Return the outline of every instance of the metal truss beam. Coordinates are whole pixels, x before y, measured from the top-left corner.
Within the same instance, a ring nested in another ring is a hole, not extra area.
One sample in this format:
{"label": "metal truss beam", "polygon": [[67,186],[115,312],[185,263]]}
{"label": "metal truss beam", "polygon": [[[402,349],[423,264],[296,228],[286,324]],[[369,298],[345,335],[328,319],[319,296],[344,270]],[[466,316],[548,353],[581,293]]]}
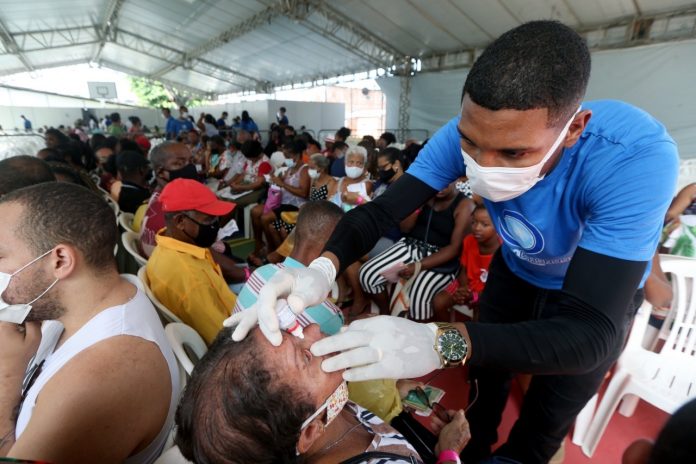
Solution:
{"label": "metal truss beam", "polygon": [[101,23],[98,27],[98,32],[100,39],[99,43],[94,52],[91,58],[91,61],[96,62],[98,61],[105,45],[108,40],[115,41],[118,19],[120,10],[126,0],[110,0],[105,11],[103,19]]}
{"label": "metal truss beam", "polygon": [[319,34],[326,39],[338,45],[378,68],[387,68],[396,64],[401,64],[409,58],[393,46],[372,33],[361,25],[339,12],[322,0],[311,0],[309,1],[288,1],[288,13],[292,19],[298,20],[312,31]]}
{"label": "metal truss beam", "polygon": [[[268,24],[274,18],[282,14],[282,10],[274,6],[271,6],[229,29],[196,48],[184,53],[177,61],[166,66],[152,73],[150,77],[157,79],[163,75],[179,67],[191,68],[196,60],[202,60],[202,57],[209,52],[233,40],[250,32],[264,24]],[[266,86],[267,82],[260,80],[237,71],[228,68],[226,72],[251,80],[257,85]]]}
{"label": "metal truss beam", "polygon": [[15,40],[6,27],[2,20],[0,20],[0,41],[2,41],[4,48],[10,53],[16,55],[28,71],[33,71],[35,68],[26,57]]}
{"label": "metal truss beam", "polygon": [[[86,61],[86,59],[76,59],[70,60],[60,61],[43,65],[39,65],[33,66],[33,71],[36,71],[44,69],[48,69],[63,66],[68,66],[80,64],[84,64]],[[5,69],[0,72],[0,76],[5,76],[25,72],[28,70],[24,68],[17,68],[15,69]]]}

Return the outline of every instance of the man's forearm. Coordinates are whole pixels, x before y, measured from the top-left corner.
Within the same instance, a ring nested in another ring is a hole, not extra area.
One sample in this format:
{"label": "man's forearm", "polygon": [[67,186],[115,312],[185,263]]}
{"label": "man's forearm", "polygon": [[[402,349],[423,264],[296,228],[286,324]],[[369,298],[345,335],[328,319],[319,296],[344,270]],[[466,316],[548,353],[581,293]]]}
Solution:
{"label": "man's forearm", "polygon": [[0,456],[6,456],[13,445],[15,441],[15,433],[16,417],[21,398],[22,377],[12,376],[4,376],[0,375],[1,380],[0,383]]}

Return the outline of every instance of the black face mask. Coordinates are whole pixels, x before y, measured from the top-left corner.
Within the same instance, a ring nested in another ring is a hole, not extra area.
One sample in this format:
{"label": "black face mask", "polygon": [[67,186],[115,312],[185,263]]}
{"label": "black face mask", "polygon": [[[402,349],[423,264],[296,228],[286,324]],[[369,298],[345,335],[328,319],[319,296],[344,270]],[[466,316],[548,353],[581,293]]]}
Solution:
{"label": "black face mask", "polygon": [[191,164],[188,164],[182,168],[175,170],[168,170],[169,174],[169,180],[170,182],[178,178],[197,180],[198,174],[195,165]]}
{"label": "black face mask", "polygon": [[194,242],[198,246],[204,248],[208,248],[216,242],[219,229],[220,229],[219,220],[217,219],[211,224],[202,224],[189,216],[185,216],[198,225],[199,230],[196,237],[192,237],[184,231]]}
{"label": "black face mask", "polygon": [[396,173],[394,169],[392,168],[391,168],[387,170],[379,170],[379,176],[380,180],[384,182],[388,182],[393,178]]}

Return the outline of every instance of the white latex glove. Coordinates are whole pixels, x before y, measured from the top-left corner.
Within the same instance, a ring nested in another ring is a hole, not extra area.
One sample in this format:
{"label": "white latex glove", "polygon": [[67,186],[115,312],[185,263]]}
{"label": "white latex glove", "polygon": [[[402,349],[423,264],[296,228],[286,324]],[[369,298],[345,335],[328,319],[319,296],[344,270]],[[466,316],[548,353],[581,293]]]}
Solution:
{"label": "white latex glove", "polygon": [[355,321],[341,333],[315,342],[310,349],[315,356],[323,356],[333,353],[343,352],[322,362],[322,368],[326,373],[346,369],[342,375],[346,381],[359,381],[390,378],[395,379],[415,378],[425,375],[441,367],[441,359],[435,350],[436,326],[432,324],[423,324],[406,319],[390,316],[379,316]]}
{"label": "white latex glove", "polygon": [[231,338],[236,341],[244,339],[250,330],[258,323],[266,338],[275,346],[279,346],[282,342],[282,336],[276,311],[276,303],[279,298],[286,298],[289,306],[296,315],[301,314],[306,308],[320,304],[327,296],[336,277],[336,270],[329,259],[321,257],[316,259],[306,268],[286,268],[277,272],[260,290],[256,304],[250,308],[234,315],[223,322],[224,327],[237,326]]}

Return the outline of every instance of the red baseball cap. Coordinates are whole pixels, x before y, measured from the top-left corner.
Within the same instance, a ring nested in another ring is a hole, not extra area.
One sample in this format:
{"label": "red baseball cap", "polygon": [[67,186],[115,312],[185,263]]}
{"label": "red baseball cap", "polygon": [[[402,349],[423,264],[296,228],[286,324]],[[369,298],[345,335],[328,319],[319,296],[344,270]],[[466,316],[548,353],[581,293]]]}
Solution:
{"label": "red baseball cap", "polygon": [[189,179],[175,179],[164,187],[159,197],[164,212],[172,212],[193,210],[213,216],[223,216],[228,214],[236,207],[235,203],[219,200],[215,194],[207,187],[199,182]]}
{"label": "red baseball cap", "polygon": [[147,153],[150,149],[151,147],[151,143],[148,139],[148,138],[142,135],[138,135],[140,136],[135,137],[135,141],[139,146],[142,149]]}

